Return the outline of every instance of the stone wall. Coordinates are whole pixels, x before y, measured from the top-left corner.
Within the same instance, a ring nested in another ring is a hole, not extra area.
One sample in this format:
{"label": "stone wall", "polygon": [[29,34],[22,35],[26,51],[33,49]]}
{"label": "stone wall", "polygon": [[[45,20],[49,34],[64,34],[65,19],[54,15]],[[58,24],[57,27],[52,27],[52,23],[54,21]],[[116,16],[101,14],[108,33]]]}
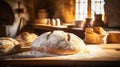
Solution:
{"label": "stone wall", "polygon": [[[61,22],[65,23],[69,23],[73,21],[75,16],[75,0],[4,0],[5,2],[9,4],[10,8],[11,7],[15,17],[15,19],[13,23],[13,25],[9,25],[5,26],[6,30],[6,36],[11,37],[15,37],[18,32],[17,31],[20,24],[21,17],[22,18],[26,19],[25,20],[26,22],[21,21],[23,22],[22,23],[20,29],[22,29],[23,25],[24,25],[28,24],[26,23],[27,22],[31,22],[37,18],[38,11],[41,9],[46,9],[48,13],[48,18],[52,18],[50,19],[54,18],[54,19],[58,18],[62,21]],[[18,1],[22,2],[21,3],[20,8],[23,8],[24,10],[24,12],[20,14],[20,16],[17,15],[19,14],[14,11],[18,8]]]}
{"label": "stone wall", "polygon": [[106,20],[107,24],[108,22],[108,27],[115,27],[120,28],[120,0],[105,0],[105,8]]}

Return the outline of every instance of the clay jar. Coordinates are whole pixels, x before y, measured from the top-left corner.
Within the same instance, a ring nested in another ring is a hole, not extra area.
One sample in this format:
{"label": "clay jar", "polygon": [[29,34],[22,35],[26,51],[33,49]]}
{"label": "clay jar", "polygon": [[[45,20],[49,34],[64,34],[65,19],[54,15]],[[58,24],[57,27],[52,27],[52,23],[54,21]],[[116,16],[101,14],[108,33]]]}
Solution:
{"label": "clay jar", "polygon": [[76,20],[74,21],[75,27],[79,28],[83,28],[84,22],[79,20]]}
{"label": "clay jar", "polygon": [[102,14],[95,14],[95,20],[93,22],[93,26],[99,26],[103,27],[104,26],[104,22],[102,20]]}
{"label": "clay jar", "polygon": [[87,28],[93,27],[91,23],[92,23],[92,18],[86,18],[86,20],[84,24],[84,29]]}

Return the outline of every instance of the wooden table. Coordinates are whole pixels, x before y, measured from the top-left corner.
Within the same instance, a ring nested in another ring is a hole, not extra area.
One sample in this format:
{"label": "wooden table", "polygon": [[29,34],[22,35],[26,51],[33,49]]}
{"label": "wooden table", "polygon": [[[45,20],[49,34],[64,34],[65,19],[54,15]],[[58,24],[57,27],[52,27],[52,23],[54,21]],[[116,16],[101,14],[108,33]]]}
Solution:
{"label": "wooden table", "polygon": [[[120,44],[106,44],[96,45],[88,44],[87,47],[95,47],[93,48],[98,50],[99,49],[98,47],[102,47],[100,49],[102,48],[103,53],[100,53],[99,55],[99,53],[97,50],[98,54],[98,56],[97,54],[94,58],[94,53],[91,53],[91,55],[79,54],[74,55],[60,56],[59,55],[57,56],[40,57],[29,57],[15,58],[11,58],[1,59],[0,62],[1,66],[0,67],[8,65],[12,65],[16,66],[19,65],[17,66],[21,65],[26,67],[26,65],[31,66],[39,65],[39,66],[43,65],[42,66],[46,65],[44,66],[63,66],[74,67],[78,67],[80,66],[85,67],[92,66],[90,67],[106,66],[104,67],[108,66],[106,67],[111,66],[112,66],[116,67],[114,66],[119,65],[120,67]],[[93,50],[93,52],[97,52],[96,51]],[[100,54],[102,56],[99,56]],[[105,51],[105,55],[104,53]]]}

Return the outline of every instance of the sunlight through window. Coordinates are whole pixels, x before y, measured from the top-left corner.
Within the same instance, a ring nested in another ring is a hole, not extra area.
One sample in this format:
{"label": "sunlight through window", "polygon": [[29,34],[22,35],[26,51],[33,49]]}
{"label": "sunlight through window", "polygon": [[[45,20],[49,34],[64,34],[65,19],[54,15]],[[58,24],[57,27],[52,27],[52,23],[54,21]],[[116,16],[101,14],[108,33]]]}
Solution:
{"label": "sunlight through window", "polygon": [[[103,14],[104,16],[104,4],[105,4],[104,0],[89,0],[91,1],[87,0],[76,0],[76,16],[75,20],[85,20],[85,18],[88,18],[88,9],[89,7],[91,11],[89,11],[90,15],[90,18],[94,19],[94,15],[95,13],[98,14]],[[87,4],[90,3],[90,5]]]}

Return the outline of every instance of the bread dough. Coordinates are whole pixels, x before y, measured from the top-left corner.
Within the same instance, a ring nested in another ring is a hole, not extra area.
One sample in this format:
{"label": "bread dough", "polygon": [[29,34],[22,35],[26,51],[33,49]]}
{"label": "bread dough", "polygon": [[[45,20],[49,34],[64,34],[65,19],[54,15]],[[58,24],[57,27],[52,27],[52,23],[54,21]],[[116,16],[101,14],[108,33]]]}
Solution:
{"label": "bread dough", "polygon": [[39,36],[40,37],[36,39],[32,44],[32,50],[37,51],[50,53],[55,54],[74,54],[79,52],[85,48],[85,45],[82,39],[81,39],[77,36],[71,33],[67,33],[63,31],[57,30],[51,32],[47,32]]}

